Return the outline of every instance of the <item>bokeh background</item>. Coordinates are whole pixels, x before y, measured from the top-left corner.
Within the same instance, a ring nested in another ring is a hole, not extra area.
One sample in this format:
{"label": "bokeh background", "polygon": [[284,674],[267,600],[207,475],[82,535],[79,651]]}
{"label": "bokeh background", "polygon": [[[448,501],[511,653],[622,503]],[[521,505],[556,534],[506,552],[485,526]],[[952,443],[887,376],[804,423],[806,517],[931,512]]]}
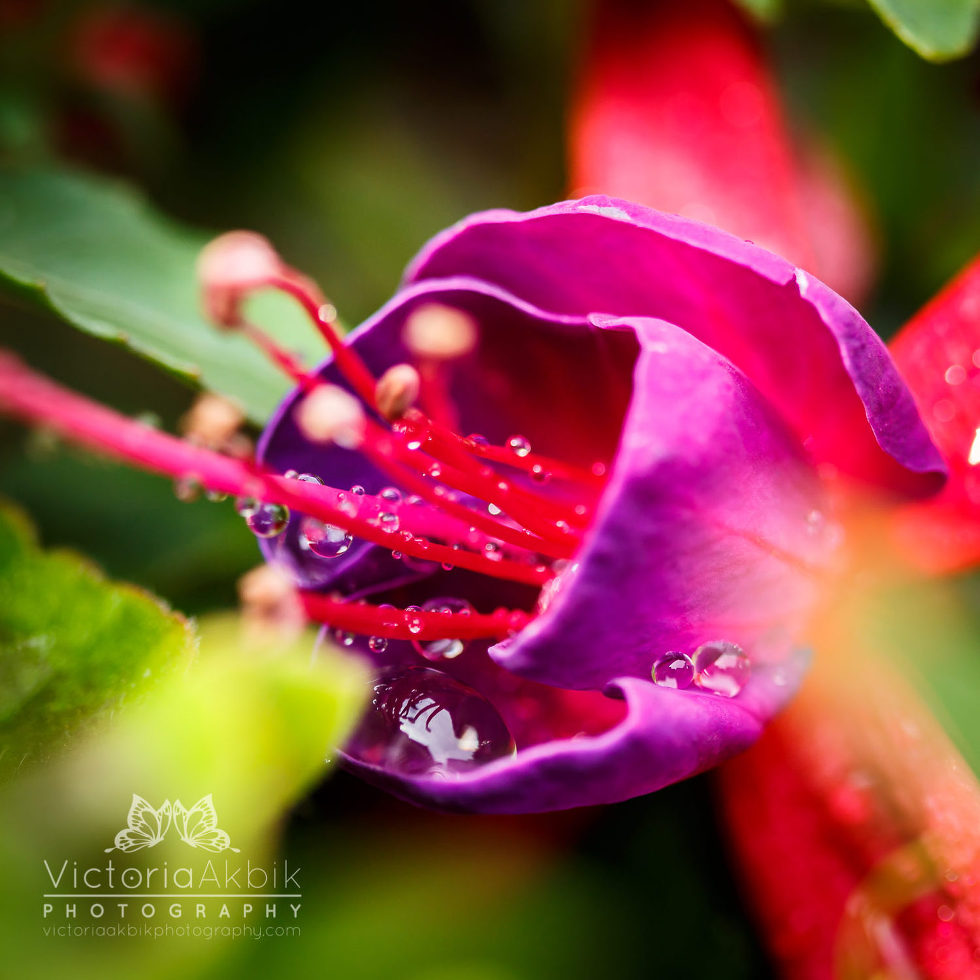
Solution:
{"label": "bokeh background", "polygon": [[[125,5],[0,0],[0,159],[23,166],[71,165],[126,179],[144,190],[160,213],[209,233],[242,226],[263,232],[292,263],[320,280],[347,324],[355,324],[389,298],[407,261],[428,237],[468,212],[490,207],[531,208],[567,195],[565,115],[591,16],[585,4],[554,0],[451,0],[311,5],[213,0]],[[765,977],[771,970],[728,863],[709,776],[619,806],[548,816],[492,819],[438,816],[403,805],[341,774],[306,776],[302,800],[276,819],[275,847],[303,866],[307,894],[300,938],[237,941],[160,957],[144,945],[136,974],[119,949],[94,944],[74,966],[100,976],[149,975],[179,966],[189,975],[444,978]],[[835,150],[858,194],[876,245],[879,276],[862,312],[885,337],[891,334],[978,250],[980,223],[980,59],[930,65],[899,42],[863,4],[797,2],[763,30],[794,130],[817,133]],[[145,587],[188,615],[204,617],[236,605],[235,581],[259,560],[254,541],[231,506],[179,502],[168,482],[108,464],[0,421],[0,494],[28,511],[45,545],[77,549],[114,577]],[[6,303],[0,309],[0,342],[59,380],[131,414],[151,412],[172,429],[193,398],[186,383],[37,309]],[[950,653],[929,671],[930,694],[964,753],[976,766],[980,734],[965,693],[979,677],[969,638],[975,634],[978,582],[964,576],[944,590],[885,607],[879,622],[910,664],[939,644]],[[77,954],[70,941],[36,938],[3,955],[14,975],[53,975]],[[13,928],[36,885],[28,872],[6,874],[4,915]]]}

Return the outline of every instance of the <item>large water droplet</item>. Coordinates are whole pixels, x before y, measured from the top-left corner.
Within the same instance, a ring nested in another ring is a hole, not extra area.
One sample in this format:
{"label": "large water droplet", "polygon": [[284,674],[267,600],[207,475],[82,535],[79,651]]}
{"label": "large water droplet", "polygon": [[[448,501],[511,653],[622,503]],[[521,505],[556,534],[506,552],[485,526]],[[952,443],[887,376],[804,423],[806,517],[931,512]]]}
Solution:
{"label": "large water droplet", "polygon": [[[384,510],[379,512],[373,521],[380,529],[388,533],[394,533],[399,530],[400,522],[397,512]],[[396,488],[387,486],[378,493],[379,498],[391,504],[400,504],[402,500],[401,492]]]}
{"label": "large water droplet", "polygon": [[320,521],[314,518],[306,517],[301,522],[299,538],[300,546],[319,557],[327,559],[339,557],[348,551],[353,539],[352,535],[343,528]]}
{"label": "large water droplet", "polygon": [[660,657],[655,663],[652,672],[652,677],[655,683],[659,686],[677,689],[686,689],[693,683],[695,675],[695,669],[691,658],[682,652],[669,652]]}
{"label": "large water droplet", "polygon": [[695,652],[692,659],[698,685],[704,689],[726,697],[734,697],[739,694],[749,677],[751,666],[749,659],[739,646],[727,641],[713,641],[701,645]]}
{"label": "large water droplet", "polygon": [[262,502],[243,513],[247,526],[257,537],[268,538],[275,537],[285,529],[289,521],[289,509],[279,504]]}
{"label": "large water droplet", "polygon": [[414,667],[383,674],[374,686],[371,703],[348,746],[347,752],[356,759],[407,775],[448,775],[466,772],[493,760],[512,754],[515,750],[514,741],[503,719],[486,698],[442,672],[430,668]]}
{"label": "large water droplet", "polygon": [[382,653],[387,650],[389,642],[386,637],[376,636],[370,636],[368,643],[369,649],[373,652],[378,653]]}
{"label": "large water droplet", "polygon": [[[414,635],[420,634],[423,628],[423,623],[422,619],[416,616],[410,615],[407,620],[407,627],[410,633]],[[422,607],[417,605],[410,605],[405,607],[405,612],[412,614],[417,613],[422,611]]]}
{"label": "large water droplet", "polygon": [[523,458],[529,455],[531,451],[531,443],[527,438],[521,435],[512,435],[507,442],[507,447],[516,455]]}
{"label": "large water droplet", "polygon": [[[462,639],[448,637],[424,641],[412,641],[414,648],[427,659],[432,661],[456,658],[465,651],[466,645]],[[464,599],[451,597],[428,599],[421,607],[424,611],[441,613],[445,616],[447,633],[452,631],[452,614],[465,616],[473,614],[473,608],[469,602]]]}

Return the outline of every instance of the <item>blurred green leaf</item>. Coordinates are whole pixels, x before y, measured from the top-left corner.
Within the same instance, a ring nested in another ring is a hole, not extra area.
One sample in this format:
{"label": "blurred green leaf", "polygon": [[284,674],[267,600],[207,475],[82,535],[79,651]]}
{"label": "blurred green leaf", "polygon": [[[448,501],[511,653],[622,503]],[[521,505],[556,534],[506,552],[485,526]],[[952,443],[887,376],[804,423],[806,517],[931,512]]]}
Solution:
{"label": "blurred green leaf", "polygon": [[39,551],[30,526],[20,513],[5,507],[0,508],[0,775],[14,772],[28,760],[40,759],[66,742],[90,721],[110,715],[150,679],[176,664],[192,650],[192,636],[186,620],[163,607],[154,597],[131,586],[106,582],[99,571],[74,554]]}
{"label": "blurred green leaf", "polygon": [[766,21],[773,20],[783,12],[783,4],[782,0],[735,0],[740,6],[751,15],[761,20]]}
{"label": "blurred green leaf", "polygon": [[972,48],[976,40],[980,10],[979,0],[868,0],[872,7],[901,40],[922,56],[932,61],[944,61],[964,55]]}
{"label": "blurred green leaf", "polygon": [[[113,864],[147,874],[162,867],[192,866],[198,876],[210,858],[223,877],[226,858],[241,866],[268,866],[275,858],[282,819],[293,804],[329,771],[328,757],[356,720],[366,689],[366,674],[357,660],[321,648],[311,664],[312,631],[287,642],[250,636],[235,616],[223,615],[202,620],[200,657],[185,671],[172,673],[140,702],[120,711],[109,726],[80,741],[74,752],[0,789],[0,946],[7,952],[9,970],[24,978],[60,976],[97,980],[112,976],[191,977],[226,951],[231,939],[140,935],[108,940],[95,936],[45,937],[39,901],[47,883],[43,863],[77,862],[78,867],[106,865],[106,849],[123,825],[134,793],[158,807],[164,799],[192,802],[211,795],[220,822],[238,853],[221,855],[189,849],[173,831],[157,846],[127,854],[112,853]],[[167,917],[168,897],[153,923],[197,923],[193,905],[181,921]],[[299,882],[304,888],[315,870],[301,861]],[[220,925],[227,921],[215,918],[221,900],[214,901],[205,924]],[[227,887],[230,894],[253,886],[240,878]],[[79,903],[79,915],[90,922],[87,904]],[[264,905],[256,902],[252,918],[259,920]],[[105,918],[121,921],[110,903]],[[245,913],[233,902],[240,926]],[[137,915],[135,904],[125,922]]]}
{"label": "blurred green leaf", "polygon": [[[178,227],[152,211],[148,203],[123,184],[71,171],[0,171],[0,293],[33,300],[85,331],[120,343],[176,373],[239,402],[254,421],[263,422],[288,389],[289,382],[242,337],[221,332],[205,322],[200,314],[194,261],[207,236]],[[253,313],[284,346],[312,359],[323,355],[317,336],[296,307],[280,296],[257,297]]]}

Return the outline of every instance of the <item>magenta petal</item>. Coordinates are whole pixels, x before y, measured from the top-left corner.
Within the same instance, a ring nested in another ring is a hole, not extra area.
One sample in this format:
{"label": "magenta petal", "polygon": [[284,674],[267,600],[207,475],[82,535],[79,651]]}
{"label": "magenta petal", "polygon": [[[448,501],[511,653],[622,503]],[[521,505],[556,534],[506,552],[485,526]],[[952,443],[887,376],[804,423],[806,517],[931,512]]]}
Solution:
{"label": "magenta petal", "polygon": [[532,679],[565,688],[600,688],[619,675],[648,678],[654,661],[671,650],[691,654],[703,642],[722,638],[739,644],[756,664],[784,656],[814,600],[820,574],[832,551],[834,534],[824,516],[820,484],[787,429],[744,375],[718,354],[674,325],[652,320],[604,318],[604,327],[635,329],[641,348],[634,375],[634,390],[613,472],[602,498],[600,510],[574,566],[548,609],[512,640],[491,648],[490,654],[502,667]]}
{"label": "magenta petal", "polygon": [[844,473],[880,486],[922,495],[940,487],[945,469],[883,344],[854,309],[820,282],[772,253],[701,223],[607,197],[590,197],[522,213],[497,209],[472,216],[436,237],[408,268],[409,282],[464,273],[492,282],[543,309],[563,313],[653,316],[675,323],[729,358],[777,408],[817,462],[833,463]]}
{"label": "magenta petal", "polygon": [[799,654],[783,667],[758,669],[737,699],[731,700],[697,691],[680,691],[656,687],[652,682],[629,678],[614,680],[610,688],[625,698],[628,711],[623,721],[603,734],[548,742],[522,750],[510,758],[491,763],[474,772],[444,779],[406,776],[341,755],[346,768],[401,798],[430,807],[453,811],[496,813],[538,812],[615,802],[653,791],[710,768],[749,746],[759,736],[766,721],[779,710],[794,691],[808,659]]}

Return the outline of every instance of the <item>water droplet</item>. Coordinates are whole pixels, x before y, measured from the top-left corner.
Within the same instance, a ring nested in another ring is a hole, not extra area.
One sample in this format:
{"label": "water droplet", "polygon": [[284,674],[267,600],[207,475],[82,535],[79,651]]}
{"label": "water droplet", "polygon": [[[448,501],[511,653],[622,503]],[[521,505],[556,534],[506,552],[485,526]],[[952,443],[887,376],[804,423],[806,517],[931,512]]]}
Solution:
{"label": "water droplet", "polygon": [[380,490],[379,497],[391,503],[400,503],[402,499],[402,494],[396,487],[387,487]]}
{"label": "water droplet", "polygon": [[399,625],[401,621],[398,615],[398,611],[394,605],[386,603],[379,605],[379,611],[382,611],[382,625],[388,628],[393,628]]}
{"label": "water droplet", "polygon": [[713,641],[700,645],[692,657],[698,685],[704,689],[725,697],[734,697],[739,694],[748,679],[751,668],[749,659],[739,646],[727,641]]}
{"label": "water droplet", "polygon": [[299,538],[300,546],[321,558],[329,559],[339,557],[348,551],[353,540],[353,536],[343,528],[323,522],[311,517],[304,517],[301,523]]}
{"label": "water droplet", "polygon": [[489,445],[489,440],[483,435],[477,433],[473,433],[466,437],[467,440],[477,446],[485,446]]}
{"label": "water droplet", "polygon": [[489,540],[484,546],[484,555],[488,560],[496,562],[503,560],[503,554],[498,543]]}
{"label": "water droplet", "polygon": [[259,506],[259,502],[256,497],[244,496],[236,497],[235,506],[236,510],[242,517],[247,519]]}
{"label": "water droplet", "polygon": [[393,534],[398,531],[400,522],[397,514],[389,512],[382,512],[378,514],[377,523],[382,531]]}
{"label": "water droplet", "polygon": [[652,672],[652,677],[655,683],[659,686],[677,689],[685,689],[691,686],[694,680],[695,671],[692,659],[684,653],[678,652],[670,652],[660,657],[655,663]]}
{"label": "water droplet", "polygon": [[497,516],[502,513],[502,509],[493,503],[489,503],[487,506],[488,513],[493,516]]}
{"label": "water droplet", "polygon": [[299,473],[295,471],[289,471],[286,475],[303,482],[323,485],[323,481],[316,475],[308,473]]}
{"label": "water droplet", "polygon": [[202,483],[197,477],[191,476],[184,476],[175,480],[174,485],[174,492],[176,497],[179,501],[184,503],[196,501],[200,496],[204,489]]}
{"label": "water droplet", "polygon": [[205,493],[206,499],[210,502],[220,503],[221,502],[226,501],[229,495],[223,491],[209,490]]}
{"label": "water droplet", "polygon": [[523,458],[529,455],[531,451],[531,445],[529,440],[525,437],[521,435],[512,435],[507,442],[507,447],[516,455]]}
{"label": "water droplet", "polygon": [[336,630],[334,633],[335,640],[341,645],[345,647],[349,647],[353,645],[354,641],[354,634],[348,631],[340,630]]}
{"label": "water droplet", "polygon": [[[464,641],[456,638],[440,638],[432,640],[422,641],[412,640],[413,645],[418,652],[428,660],[454,659],[464,652],[466,645]],[[450,597],[430,599],[423,603],[422,609],[427,612],[437,612],[446,615],[447,631],[452,631],[452,615],[471,615],[474,609],[466,599]]]}
{"label": "water droplet", "polygon": [[594,476],[600,478],[606,475],[607,467],[604,462],[598,461],[591,465],[591,471]]}
{"label": "water droplet", "polygon": [[388,640],[386,637],[376,636],[369,637],[368,646],[371,651],[377,653],[382,653],[386,651],[388,647]]}
{"label": "water droplet", "polygon": [[956,386],[965,382],[967,378],[967,372],[965,368],[957,363],[947,368],[944,376],[947,383],[952,386]]}
{"label": "water droplet", "polygon": [[448,776],[469,771],[479,766],[514,753],[515,744],[506,724],[491,703],[479,693],[442,672],[426,667],[413,667],[383,674],[374,685],[371,703],[348,746],[347,752],[355,759],[406,775]]}
{"label": "water droplet", "polygon": [[279,535],[287,527],[289,520],[289,509],[279,504],[262,502],[244,515],[247,526],[257,537],[270,538]]}
{"label": "water droplet", "polygon": [[364,487],[361,485],[353,485],[350,489],[351,493],[360,496],[364,496],[366,492]]}
{"label": "water droplet", "polygon": [[[423,628],[423,623],[420,617],[414,616],[409,616],[407,620],[407,627],[410,633],[415,634],[419,634]],[[407,613],[416,613],[422,611],[422,607],[415,605],[411,605],[404,608]]]}
{"label": "water droplet", "polygon": [[543,484],[548,482],[551,478],[551,473],[544,468],[541,464],[535,464],[531,470],[531,477],[535,482]]}

